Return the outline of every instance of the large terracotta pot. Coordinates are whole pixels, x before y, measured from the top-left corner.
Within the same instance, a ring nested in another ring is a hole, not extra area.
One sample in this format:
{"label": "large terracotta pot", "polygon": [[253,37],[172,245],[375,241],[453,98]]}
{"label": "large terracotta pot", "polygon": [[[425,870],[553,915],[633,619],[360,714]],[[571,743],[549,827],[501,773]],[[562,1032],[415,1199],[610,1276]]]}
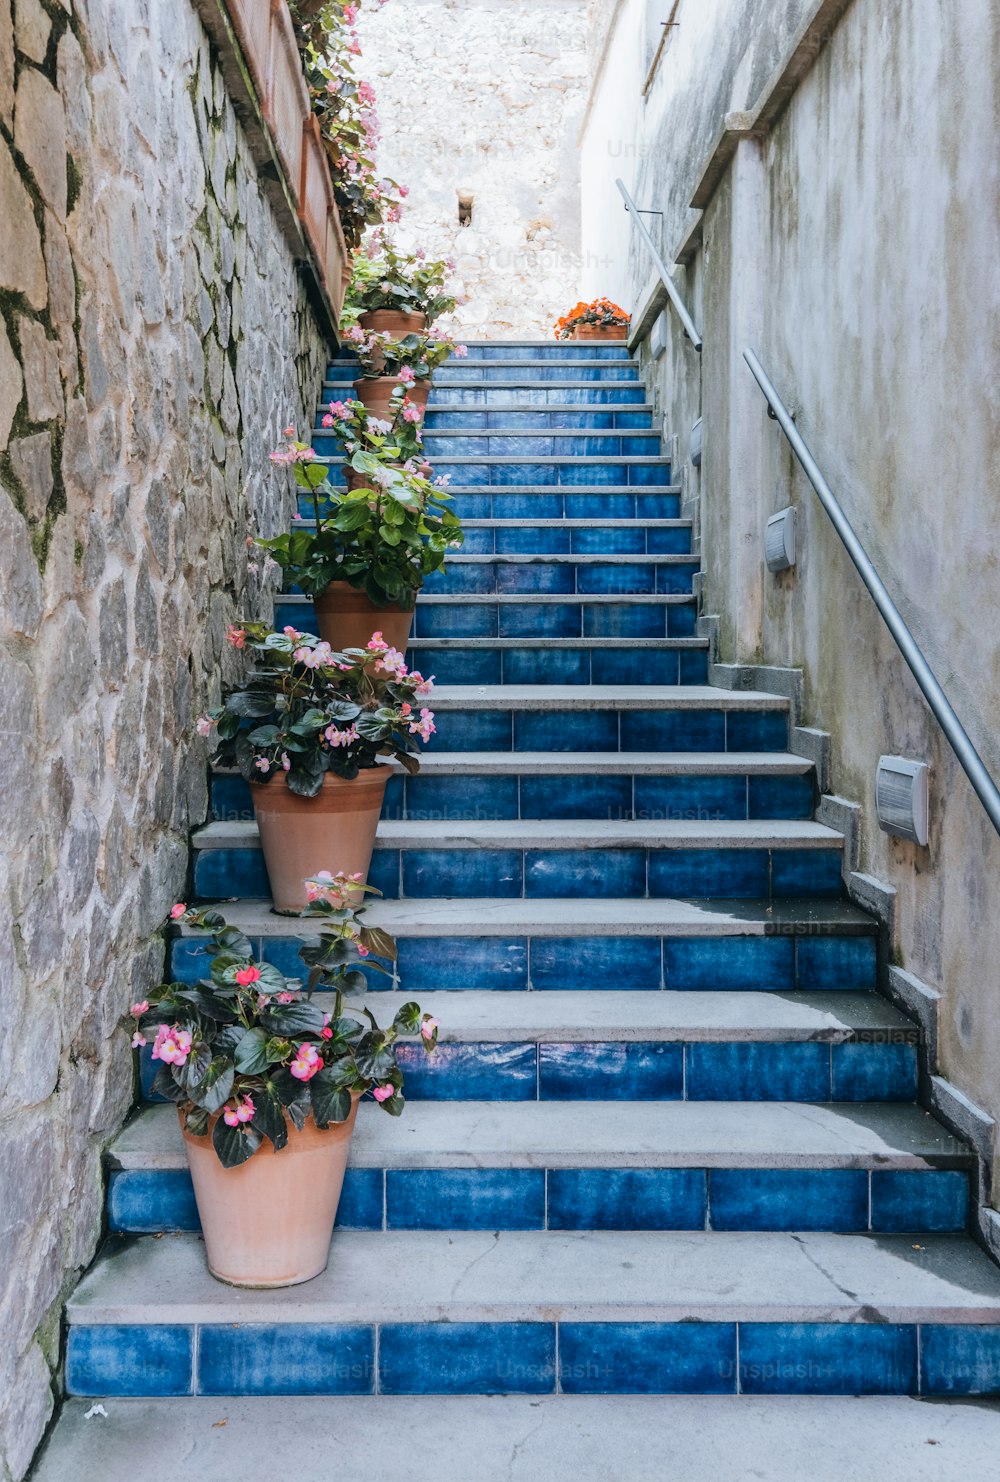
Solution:
{"label": "large terracotta pot", "polygon": [[324,870],[367,876],[386,785],[392,770],[382,765],[364,770],[350,782],[327,772],[319,795],[308,799],[290,791],[281,776],[266,784],[251,784],[251,794],[275,912],[286,915],[300,915],[307,903],[304,881]]}
{"label": "large terracotta pot", "polygon": [[365,593],[345,582],[333,582],[314,598],[319,636],[337,651],[366,647],[374,632],[380,629],[386,642],[401,652],[405,652],[413,619],[413,609],[405,609],[397,605],[379,607],[372,603]]}
{"label": "large terracotta pot", "polygon": [[[356,397],[372,412],[377,416],[391,421],[394,414],[390,405],[395,388],[402,384],[398,377],[378,376],[358,379],[354,383]],[[406,386],[406,393],[410,400],[422,410],[426,408],[431,386],[430,379],[423,379]]]}
{"label": "large terracotta pot", "polygon": [[289,1121],[287,1146],[278,1153],[266,1138],[255,1154],[238,1168],[225,1169],[216,1155],[210,1134],[195,1138],[185,1128],[181,1113],[181,1126],[205,1242],[209,1270],[217,1279],[236,1286],[261,1288],[282,1287],[308,1281],[326,1269],[334,1221],[341,1194],[359,1098],[355,1094],[347,1121],[320,1131],[310,1116],[300,1132]]}
{"label": "large terracotta pot", "polygon": [[427,315],[421,312],[410,312],[398,310],[382,309],[359,314],[358,322],[362,328],[372,333],[388,333],[397,338],[403,338],[408,335],[421,333],[427,327]]}
{"label": "large terracotta pot", "polygon": [[623,341],[628,335],[628,326],[602,326],[590,324],[583,324],[575,327],[572,333],[573,340],[608,340]]}

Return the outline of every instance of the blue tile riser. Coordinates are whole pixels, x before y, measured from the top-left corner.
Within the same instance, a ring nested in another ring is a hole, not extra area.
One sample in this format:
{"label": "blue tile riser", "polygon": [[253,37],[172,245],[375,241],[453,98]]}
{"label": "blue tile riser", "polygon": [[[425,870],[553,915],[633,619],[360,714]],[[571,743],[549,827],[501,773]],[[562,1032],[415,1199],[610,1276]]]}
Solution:
{"label": "blue tile riser", "polygon": [[501,558],[471,562],[451,562],[427,579],[423,590],[427,595],[464,594],[478,595],[495,594],[510,595],[540,593],[571,596],[636,595],[678,595],[691,593],[693,579],[700,567],[697,560],[662,563],[575,563],[570,560],[551,562],[540,560],[517,562]]}
{"label": "blue tile riser", "polygon": [[[914,1231],[954,1234],[966,1228],[968,1173],[955,1169],[906,1172],[826,1169],[785,1170],[734,1168],[557,1168],[389,1169],[349,1168],[336,1227],[349,1230],[682,1230],[895,1233]],[[201,1231],[189,1173],[182,1171],[113,1171],[108,1184],[109,1229],[120,1234],[195,1233]]]}
{"label": "blue tile riser", "polygon": [[521,409],[488,407],[449,407],[444,403],[437,408],[429,406],[424,421],[425,436],[441,431],[524,434],[538,433],[543,435],[558,431],[573,432],[584,434],[652,432],[652,413],[639,407],[624,409],[609,408],[554,407],[543,405]]}
{"label": "blue tile riser", "polygon": [[1000,1391],[1000,1326],[875,1323],[579,1322],[529,1322],[513,1323],[256,1324],[140,1326],[75,1325],[68,1330],[66,1377],[68,1394],[89,1397],[263,1394],[689,1393],[694,1394],[994,1394]]}
{"label": "blue tile riser", "polygon": [[[406,1043],[397,1050],[408,1100],[463,1101],[770,1101],[803,1103],[858,1102],[872,1099],[868,1093],[841,1082],[846,1050],[863,1067],[866,1057],[880,1067],[891,1054],[891,1072],[882,1083],[879,1100],[905,1103],[915,1100],[917,1084],[917,1048],[912,1042],[832,1044],[821,1042],[762,1043],[630,1041],[568,1042],[441,1042],[434,1056],[426,1059],[421,1048]],[[148,1096],[154,1069],[146,1051],[142,1057],[142,1086]],[[891,1213],[890,1191],[886,1193],[887,1218],[905,1218]]]}
{"label": "blue tile riser", "polygon": [[[825,990],[870,991],[875,987],[876,942],[871,934],[796,935],[792,929],[759,936],[709,937],[524,937],[402,937],[398,939],[400,981],[404,992],[483,990],[552,991],[574,988],[692,991],[728,990],[794,992]],[[273,962],[290,977],[302,968],[297,953],[308,928],[299,937],[294,920],[287,921],[287,935],[252,938],[256,957]],[[192,982],[207,974],[207,959],[198,937],[174,937],[170,945],[169,971],[176,981]],[[879,1031],[865,1031],[864,1042],[878,1044],[886,1038]],[[887,1043],[907,1043],[915,1040],[916,1030],[889,1039]],[[372,987],[377,991],[384,980],[374,976]]]}
{"label": "blue tile riser", "polygon": [[[640,521],[646,519],[679,519],[681,514],[680,493],[670,490],[638,490],[620,486],[597,490],[547,487],[539,491],[480,486],[472,489],[454,488],[452,510],[463,519],[535,520],[542,519],[623,519]],[[315,511],[311,498],[301,494],[298,499],[298,513],[304,519],[313,519]],[[331,505],[320,501],[320,515],[331,514]]]}
{"label": "blue tile riser", "polygon": [[[770,850],[713,848],[648,850],[643,848],[535,849],[397,849],[376,847],[368,879],[386,898],[599,898],[616,897],[713,899],[836,898],[842,895],[841,850],[832,848]],[[259,850],[207,849],[195,851],[194,892],[199,901],[219,901],[239,896],[262,899],[270,894],[263,858]]]}

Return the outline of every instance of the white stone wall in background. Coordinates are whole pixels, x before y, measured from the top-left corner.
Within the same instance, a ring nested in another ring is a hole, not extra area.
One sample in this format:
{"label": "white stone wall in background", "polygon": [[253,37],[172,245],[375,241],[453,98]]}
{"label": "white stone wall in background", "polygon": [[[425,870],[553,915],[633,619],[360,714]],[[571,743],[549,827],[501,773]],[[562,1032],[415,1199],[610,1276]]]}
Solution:
{"label": "white stone wall in background", "polygon": [[[458,291],[468,301],[444,324],[466,337],[548,336],[555,318],[578,300],[581,275],[578,133],[588,86],[587,0],[387,0],[381,8],[363,7],[359,28],[364,52],[362,72],[375,86],[386,136],[379,157],[382,170],[411,189],[396,238],[404,245],[456,260]],[[472,226],[459,227],[457,191],[468,190],[474,198]]]}
{"label": "white stone wall in background", "polygon": [[206,751],[192,723],[237,659],[223,639],[232,616],[267,604],[248,576],[244,538],[251,513],[266,534],[287,522],[291,499],[265,459],[286,421],[314,400],[324,358],[320,337],[191,0],[0,0],[0,1086],[0,1477],[22,1479],[51,1413],[63,1297],[94,1253],[102,1218],[101,1153],[133,1099],[131,1050],[118,1020],[162,973],[161,923],[185,887],[188,829],[207,814]]}

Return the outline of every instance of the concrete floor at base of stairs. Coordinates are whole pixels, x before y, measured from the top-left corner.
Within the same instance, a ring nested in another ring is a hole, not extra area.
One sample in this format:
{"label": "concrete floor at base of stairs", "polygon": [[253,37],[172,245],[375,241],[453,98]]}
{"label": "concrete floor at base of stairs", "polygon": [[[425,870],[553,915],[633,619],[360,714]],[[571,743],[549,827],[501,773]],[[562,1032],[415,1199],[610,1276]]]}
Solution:
{"label": "concrete floor at base of stairs", "polygon": [[33,1482],[79,1482],[88,1476],[111,1482],[272,1482],[292,1476],[296,1482],[332,1482],[335,1477],[377,1476],[399,1482],[675,1482],[976,1482],[996,1475],[1000,1438],[1000,1401],[928,1401],[899,1398],[748,1398],[678,1397],[560,1397],[106,1400],[105,1411],[86,1418],[94,1401],[69,1401],[33,1475]]}

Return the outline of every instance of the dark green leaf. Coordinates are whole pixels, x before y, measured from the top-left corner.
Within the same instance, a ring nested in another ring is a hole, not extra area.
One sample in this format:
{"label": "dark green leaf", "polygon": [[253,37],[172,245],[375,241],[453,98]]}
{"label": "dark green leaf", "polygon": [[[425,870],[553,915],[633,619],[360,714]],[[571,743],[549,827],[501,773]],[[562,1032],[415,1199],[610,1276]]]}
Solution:
{"label": "dark green leaf", "polygon": [[219,1056],[211,1060],[204,1075],[197,1085],[191,1088],[191,1094],[196,1103],[212,1114],[220,1110],[231,1094],[234,1082],[234,1070],[231,1061],[226,1057]]}
{"label": "dark green leaf", "polygon": [[261,1028],[257,1027],[246,1031],[236,1048],[235,1055],[235,1067],[237,1071],[247,1074],[257,1074],[266,1069],[268,1062],[266,1050],[267,1037]]}
{"label": "dark green leaf", "polygon": [[220,1116],[213,1130],[213,1144],[223,1167],[228,1168],[239,1166],[248,1160],[261,1145],[262,1139],[261,1134],[254,1126],[252,1122],[241,1124],[237,1127],[229,1127]]}
{"label": "dark green leaf", "polygon": [[293,1038],[303,1034],[319,1034],[323,1027],[323,1011],[314,1004],[305,1000],[300,1000],[291,1004],[283,1005],[273,1003],[262,1013],[261,1021],[269,1033]]}
{"label": "dark green leaf", "polygon": [[252,1094],[255,1109],[251,1125],[271,1141],[277,1151],[287,1144],[288,1136],[287,1125],[280,1097],[276,1089],[270,1081],[265,1081],[260,1089],[255,1088]]}
{"label": "dark green leaf", "polygon": [[331,1123],[343,1123],[350,1114],[352,1101],[350,1092],[340,1084],[336,1072],[331,1070],[319,1071],[310,1083],[314,1119],[318,1127],[325,1128]]}

